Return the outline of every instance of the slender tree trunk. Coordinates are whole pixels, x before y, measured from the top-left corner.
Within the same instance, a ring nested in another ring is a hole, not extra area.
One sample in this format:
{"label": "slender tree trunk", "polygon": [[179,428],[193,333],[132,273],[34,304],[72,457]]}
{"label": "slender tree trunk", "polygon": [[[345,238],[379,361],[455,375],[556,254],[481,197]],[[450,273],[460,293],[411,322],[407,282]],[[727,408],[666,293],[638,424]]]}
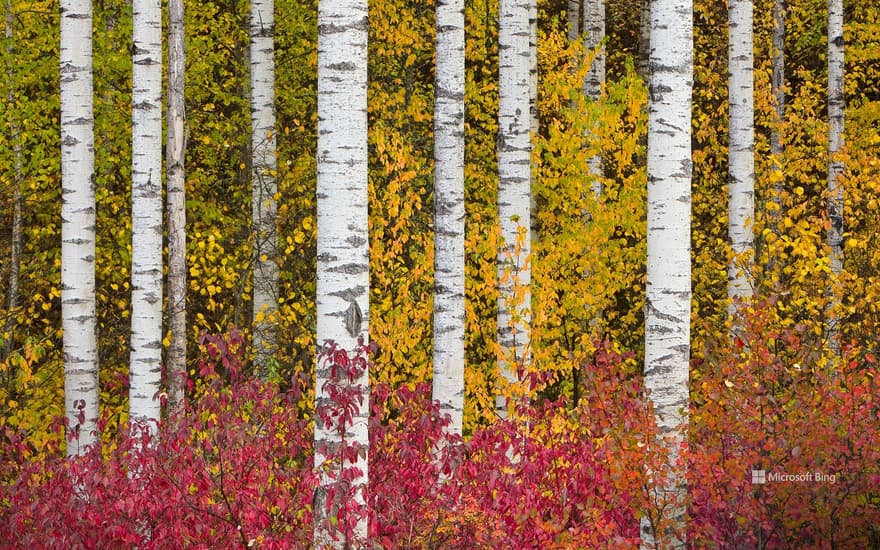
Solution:
{"label": "slender tree trunk", "polygon": [[540,122],[538,110],[538,92],[539,74],[538,51],[538,17],[537,0],[529,0],[528,14],[529,20],[529,111],[530,115],[529,126],[532,137],[540,131]]}
{"label": "slender tree trunk", "polygon": [[130,387],[130,417],[133,427],[140,425],[155,431],[155,421],[160,420],[161,408],[158,396],[161,383],[163,274],[162,255],[163,251],[162,232],[163,211],[162,196],[162,35],[161,2],[157,0],[133,0],[133,59],[132,216],[132,315]]}
{"label": "slender tree trunk", "polygon": [[785,105],[785,92],[784,88],[785,72],[785,45],[784,41],[785,35],[785,0],[774,0],[773,9],[772,50],[772,67],[771,86],[774,99],[775,115],[776,119],[771,131],[771,154],[778,157],[783,153],[782,139],[779,125],[784,121]]}
{"label": "slender tree trunk", "polygon": [[[530,331],[530,269],[528,265],[530,250],[530,161],[531,145],[529,137],[530,129],[529,12],[530,0],[501,0],[499,8],[499,119],[498,154],[499,185],[498,196],[499,219],[501,227],[501,242],[498,254],[499,299],[498,306],[498,341],[504,356],[499,365],[501,374],[510,384],[517,381],[516,367],[528,363],[528,347]],[[496,410],[501,417],[506,414],[507,400],[502,391],[496,398]]]}
{"label": "slender tree trunk", "polygon": [[[774,0],[773,9],[772,50],[772,65],[771,86],[774,103],[775,119],[771,127],[770,148],[772,159],[772,169],[777,172],[781,172],[782,168],[781,164],[784,151],[782,141],[782,127],[785,115],[785,72],[784,68],[785,52],[785,0]],[[778,182],[774,184],[772,200],[774,204],[770,217],[771,229],[776,232],[781,209],[782,177],[778,177]]]}
{"label": "slender tree trunk", "polygon": [[185,160],[186,140],[184,90],[185,55],[184,32],[184,0],[168,0],[168,57],[166,165],[167,173],[167,223],[169,255],[168,260],[168,312],[171,341],[166,360],[166,373],[169,411],[175,412],[181,409],[184,403],[187,372],[186,365],[186,230],[185,187]]}
{"label": "slender tree trunk", "polygon": [[[367,0],[319,0],[318,17],[318,45],[317,250],[317,342],[322,343],[331,340],[350,353],[357,347],[359,341],[367,342],[369,337],[369,256],[368,233],[367,61],[368,21]],[[357,490],[356,502],[365,503],[364,492],[368,482],[367,434],[368,404],[366,399],[355,412],[353,423],[345,434],[345,442],[358,444],[362,451],[354,464],[363,474],[350,481]],[[340,440],[336,432],[317,421],[315,431],[315,466],[321,469],[328,454],[340,445]],[[324,478],[316,500],[316,547],[329,542],[325,527],[328,478]],[[322,407],[330,400],[324,389],[331,374],[323,363],[317,365],[316,407]],[[369,374],[365,371],[356,383],[366,397],[369,392]],[[367,524],[365,520],[357,524],[356,537],[365,540]]]}
{"label": "slender tree trunk", "polygon": [[[585,0],[583,15],[583,30],[586,36],[586,47],[589,52],[596,52],[589,71],[584,80],[583,87],[585,96],[595,102],[600,98],[605,78],[605,50],[603,44],[605,37],[605,0]],[[603,176],[602,155],[594,155],[588,159],[588,166],[593,177],[591,186],[594,197],[598,198],[601,194],[602,186],[600,178]]]}
{"label": "slender tree trunk", "polygon": [[436,25],[437,41],[434,126],[435,130],[434,154],[435,158],[434,200],[435,228],[434,353],[433,398],[440,403],[441,413],[450,415],[451,421],[447,431],[460,436],[462,429],[464,391],[465,335],[464,331],[465,317],[464,291],[465,287],[465,258],[464,241],[465,219],[464,194],[464,112],[465,72],[464,55],[465,45],[463,0],[439,0],[436,6]]}
{"label": "slender tree trunk", "polygon": [[[844,221],[844,189],[839,180],[845,166],[840,157],[844,144],[845,112],[844,79],[844,61],[843,0],[828,0],[828,104],[829,134],[828,199],[827,206],[830,225],[827,235],[827,243],[831,250],[830,257],[831,270],[835,278],[842,273],[844,259],[843,243]],[[830,293],[827,337],[832,350],[839,352],[838,334],[835,293],[832,289]]]}
{"label": "slender tree trunk", "polygon": [[256,365],[262,377],[267,374],[268,364],[276,347],[276,331],[278,300],[278,279],[276,215],[277,208],[275,196],[277,192],[276,173],[275,97],[274,54],[274,0],[252,0],[250,18],[252,155],[252,217],[255,242],[254,252],[253,299],[253,346],[256,353]]}
{"label": "slender tree trunk", "polygon": [[65,378],[65,406],[68,429],[79,435],[78,439],[68,440],[67,456],[82,454],[87,447],[96,443],[97,421],[99,409],[98,372],[95,303],[95,215],[93,85],[92,54],[92,8],[90,0],[62,0],[60,5],[61,23],[60,69],[61,109],[62,211],[61,297]]}
{"label": "slender tree trunk", "polygon": [[843,260],[843,241],[842,236],[844,228],[843,201],[843,189],[839,182],[839,177],[844,167],[839,155],[844,145],[845,108],[844,87],[844,64],[843,11],[842,0],[829,0],[828,5],[829,18],[828,23],[828,106],[829,128],[829,156],[828,183],[829,195],[828,210],[831,227],[828,233],[828,243],[831,248],[831,262],[832,272],[836,275],[841,273]]}
{"label": "slender tree trunk", "polygon": [[[580,23],[580,6],[581,0],[568,0],[566,13],[567,19],[567,36],[570,42],[576,41],[579,37],[581,32]],[[591,0],[585,0],[588,2]]]}
{"label": "slender tree trunk", "polygon": [[651,4],[652,0],[641,0],[638,53],[638,59],[637,72],[647,84],[649,80],[650,73],[651,17]]}
{"label": "slender tree trunk", "polygon": [[752,0],[729,0],[729,168],[728,205],[728,234],[733,254],[728,265],[728,313],[732,318],[737,313],[737,300],[746,300],[752,296],[752,270],[754,263],[754,235],[753,230],[755,173],[754,156],[754,69],[752,28],[753,14]]}
{"label": "slender tree trunk", "polygon": [[[649,103],[648,152],[647,272],[645,343],[645,384],[649,399],[653,402],[656,420],[661,435],[669,437],[668,442],[658,441],[673,469],[673,478],[663,480],[660,490],[664,501],[680,499],[686,494],[686,473],[675,467],[679,446],[686,439],[689,374],[691,277],[690,254],[691,184],[692,175],[691,152],[691,106],[693,75],[693,8],[691,0],[655,0],[652,4],[651,43],[651,79]],[[654,548],[656,544],[683,549],[686,544],[685,508],[679,501],[666,510],[673,523],[671,532],[656,532],[648,521],[642,520],[642,548]]]}
{"label": "slender tree trunk", "polygon": [[[20,131],[20,127],[16,120],[9,124],[10,141],[13,145],[14,165],[12,192],[13,219],[11,228],[10,267],[6,297],[7,305],[7,313],[3,330],[6,337],[5,342],[4,357],[9,355],[14,346],[15,310],[18,305],[22,238],[22,199],[21,184],[23,176],[22,165],[22,151]],[[11,0],[7,0],[6,4],[5,25],[5,35],[8,55],[6,71],[8,85],[7,90],[7,105],[13,110],[15,99],[14,94],[15,72],[13,66],[14,47],[13,42],[13,28],[15,20]]]}
{"label": "slender tree trunk", "polygon": [[[529,9],[529,60],[530,66],[529,71],[529,89],[530,135],[533,137],[538,135],[540,131],[540,122],[538,108],[538,91],[539,75],[538,52],[538,19],[537,0],[530,0]],[[538,218],[538,206],[535,193],[530,193],[529,203],[530,213],[529,238],[532,245],[538,242],[539,235]]]}
{"label": "slender tree trunk", "polygon": [[[538,108],[538,90],[539,76],[538,53],[538,41],[537,0],[529,0],[529,108],[530,116],[529,125],[531,137],[537,136],[540,130],[540,122]],[[536,244],[539,238],[538,215],[538,207],[535,193],[530,192],[529,205],[530,212],[529,233],[529,238],[532,245]]]}

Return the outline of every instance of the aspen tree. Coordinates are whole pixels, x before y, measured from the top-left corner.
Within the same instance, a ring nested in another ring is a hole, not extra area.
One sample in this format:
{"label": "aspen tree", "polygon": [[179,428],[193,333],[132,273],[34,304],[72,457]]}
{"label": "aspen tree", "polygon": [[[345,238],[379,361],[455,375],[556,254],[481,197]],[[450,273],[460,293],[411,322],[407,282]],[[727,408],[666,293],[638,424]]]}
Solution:
{"label": "aspen tree", "polygon": [[658,441],[674,473],[671,479],[663,479],[661,501],[678,503],[666,511],[671,525],[671,532],[655,532],[654,526],[643,518],[641,530],[643,548],[665,547],[686,548],[685,510],[680,501],[686,491],[686,472],[675,469],[679,446],[686,438],[689,385],[691,273],[690,251],[691,189],[692,172],[691,147],[691,118],[693,71],[693,8],[691,0],[655,0],[651,6],[651,58],[648,136],[647,289],[645,312],[645,386],[653,405],[660,436],[668,439]]}
{"label": "aspen tree", "polygon": [[68,429],[78,434],[78,438],[68,439],[67,456],[81,454],[95,442],[99,409],[98,363],[96,334],[95,279],[95,235],[96,227],[92,42],[92,5],[90,0],[62,0],[60,4],[61,26],[60,64],[62,201],[61,211],[61,291],[65,387],[65,407]]}
{"label": "aspen tree", "polygon": [[434,350],[433,399],[439,401],[441,413],[450,415],[451,421],[447,431],[460,435],[462,430],[464,391],[465,335],[464,331],[465,317],[464,291],[465,287],[465,266],[464,147],[465,41],[463,0],[438,0],[436,7],[436,67],[434,121],[434,189],[435,241]]}
{"label": "aspen tree", "polygon": [[163,270],[162,135],[162,15],[161,2],[157,0],[133,0],[133,28],[132,193],[132,283],[131,346],[129,407],[131,424],[144,426],[154,431],[161,414],[161,403],[158,397],[161,381],[162,342]]}
{"label": "aspen tree", "polygon": [[[319,0],[318,11],[318,77],[317,216],[317,340],[320,345],[330,340],[351,355],[359,343],[369,340],[369,283],[368,208],[367,77],[368,10],[366,0]],[[346,443],[358,445],[360,451],[354,465],[362,474],[349,481],[356,491],[356,503],[364,504],[368,477],[368,414],[369,375],[365,370],[356,382],[365,398],[354,415],[352,425],[345,427]],[[330,453],[341,444],[337,431],[315,422],[315,466],[321,469]],[[331,536],[323,527],[326,516],[327,484],[330,480],[325,476],[318,491],[315,507],[316,526],[315,545],[319,548],[330,543]],[[324,386],[330,378],[329,365],[319,361],[316,371],[316,408],[326,405],[329,399]],[[354,536],[366,541],[367,523],[364,517],[357,525]],[[335,547],[344,547],[347,541],[333,541]]]}

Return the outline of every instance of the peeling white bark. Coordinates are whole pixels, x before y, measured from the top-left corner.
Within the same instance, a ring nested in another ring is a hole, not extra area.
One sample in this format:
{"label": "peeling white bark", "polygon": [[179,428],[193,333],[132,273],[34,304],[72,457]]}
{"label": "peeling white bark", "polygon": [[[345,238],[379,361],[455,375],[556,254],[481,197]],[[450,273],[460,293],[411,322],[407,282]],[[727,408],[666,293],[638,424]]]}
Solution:
{"label": "peeling white bark", "polygon": [[65,370],[65,409],[69,429],[78,433],[79,439],[67,443],[67,456],[82,454],[87,447],[96,443],[97,420],[99,411],[98,360],[96,340],[95,291],[95,215],[93,85],[92,56],[92,9],[90,0],[62,0],[60,5],[61,15],[61,35],[60,58],[62,195],[61,293],[64,360]]}
{"label": "peeling white bark", "polygon": [[161,3],[157,0],[134,0],[133,7],[132,212],[132,284],[130,391],[130,420],[133,426],[140,424],[154,431],[162,413],[158,397],[161,381],[162,340],[163,271],[162,136],[162,18]]}
{"label": "peeling white bark", "polygon": [[[691,273],[690,256],[691,183],[692,175],[691,146],[691,107],[693,76],[692,0],[655,0],[652,5],[648,147],[647,278],[645,341],[645,382],[661,434],[672,438],[668,444],[661,443],[670,464],[675,464],[679,445],[686,438],[689,379]],[[655,542],[674,548],[686,548],[686,532],[683,508],[675,508],[669,512],[675,522],[673,533],[653,533],[646,521],[642,521],[642,548],[654,548]],[[686,472],[679,471],[660,489],[672,498],[686,493]]]}
{"label": "peeling white bark", "polygon": [[[317,189],[317,340],[319,345],[330,339],[350,353],[356,348],[359,339],[369,340],[369,299],[367,96],[367,67],[368,13],[366,0],[319,0],[318,17],[318,106]],[[363,473],[351,482],[358,488],[357,502],[365,503],[364,492],[368,483],[367,432],[369,379],[365,371],[356,384],[361,386],[365,398],[345,436],[346,442],[360,444],[363,451],[353,466]],[[332,449],[340,444],[336,432],[315,424],[315,465],[320,468],[327,458],[321,448]],[[328,534],[320,529],[327,492],[319,489],[315,508],[316,520],[316,546],[329,543]],[[323,389],[330,373],[322,362],[316,369],[316,407],[324,405],[329,400]],[[356,536],[366,541],[367,524],[365,519],[357,525]]]}
{"label": "peeling white bark", "polygon": [[[530,27],[529,22],[530,0],[501,0],[499,8],[499,116],[498,161],[499,180],[498,203],[501,239],[498,255],[499,298],[498,307],[498,341],[506,358],[499,363],[501,375],[509,382],[517,382],[516,366],[529,363],[528,346],[530,334],[530,269],[527,263],[530,252],[530,153],[530,60],[529,47]],[[507,409],[507,397],[499,394],[496,398],[496,412],[503,417]]]}
{"label": "peeling white bark", "polygon": [[451,421],[447,431],[461,436],[463,415],[465,347],[465,276],[464,135],[465,53],[464,0],[438,0],[436,7],[436,25],[437,33],[434,131],[435,139],[434,145],[435,283],[434,304],[433,399],[439,401],[441,413],[450,415]]}

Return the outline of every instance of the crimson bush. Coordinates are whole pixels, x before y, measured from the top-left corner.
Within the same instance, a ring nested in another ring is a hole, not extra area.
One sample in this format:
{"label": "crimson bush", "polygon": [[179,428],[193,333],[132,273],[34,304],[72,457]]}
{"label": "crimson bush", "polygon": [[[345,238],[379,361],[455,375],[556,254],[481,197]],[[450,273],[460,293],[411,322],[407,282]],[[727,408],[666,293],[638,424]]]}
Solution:
{"label": "crimson bush", "polygon": [[[640,381],[620,367],[625,360],[600,346],[581,374],[584,397],[576,407],[561,401],[522,404],[514,417],[477,429],[466,441],[445,432],[448,421],[430,399],[430,386],[372,387],[368,502],[370,546],[388,548],[633,548],[639,544],[639,517],[648,515],[657,529],[663,529],[666,504],[657,498],[664,462],[653,442],[657,436]],[[312,423],[298,413],[297,397],[274,384],[244,379],[239,337],[234,334],[204,337],[205,352],[197,395],[184,413],[164,423],[152,441],[147,430],[119,437],[112,449],[93,449],[82,458],[30,460],[23,434],[5,433],[0,494],[0,546],[12,548],[225,548],[230,547],[309,548],[313,532],[313,504],[319,477],[313,465]],[[695,366],[696,381],[692,397],[690,448],[681,450],[689,471],[689,546],[696,548],[867,548],[878,547],[880,460],[875,356],[845,348],[842,368],[824,370],[800,351],[809,345],[801,328],[775,329],[760,308],[750,316],[739,339],[709,345]],[[320,413],[320,418],[342,418],[354,395],[340,391],[345,400]],[[358,518],[354,516],[333,522],[344,537]],[[778,475],[813,474],[813,482],[780,481]],[[763,485],[752,484],[752,470],[762,470],[772,479]],[[329,358],[342,366],[361,363],[345,361],[337,351]]]}

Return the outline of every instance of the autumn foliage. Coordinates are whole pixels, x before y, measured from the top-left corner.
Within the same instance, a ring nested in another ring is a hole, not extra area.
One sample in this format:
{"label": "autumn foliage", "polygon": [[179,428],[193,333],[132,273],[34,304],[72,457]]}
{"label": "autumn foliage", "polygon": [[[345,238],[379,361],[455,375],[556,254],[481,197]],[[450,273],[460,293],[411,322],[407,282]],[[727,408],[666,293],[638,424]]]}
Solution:
{"label": "autumn foliage", "polygon": [[[690,476],[692,525],[690,536],[695,547],[830,548],[876,548],[880,540],[880,405],[878,401],[877,358],[873,352],[845,345],[840,358],[834,361],[823,355],[823,339],[810,331],[807,323],[784,326],[776,315],[777,306],[772,299],[752,306],[738,337],[714,342],[694,368],[700,374],[693,390]],[[767,484],[753,484],[753,471],[763,471]]]}
{"label": "autumn foliage", "polygon": [[[155,441],[126,435],[131,252],[130,191],[130,5],[118,0],[95,4],[95,90],[98,342],[101,372],[102,446],[75,460],[61,459],[68,438],[63,418],[63,357],[61,347],[57,4],[44,0],[12,1],[14,48],[0,48],[6,71],[0,117],[11,130],[0,135],[0,226],[11,226],[13,187],[23,193],[23,246],[18,304],[0,306],[0,547],[49,548],[309,547],[314,529],[314,419],[343,418],[350,399],[371,399],[368,511],[354,507],[334,525],[342,536],[359,514],[369,513],[371,544],[392,548],[631,548],[637,546],[641,516],[662,530],[670,504],[659,490],[667,467],[656,453],[654,420],[641,386],[644,293],[647,88],[634,68],[640,2],[608,1],[608,79],[597,102],[580,92],[589,52],[566,38],[564,1],[539,0],[539,131],[532,137],[537,240],[532,248],[532,358],[513,394],[525,397],[509,420],[495,419],[494,396],[502,388],[493,343],[496,337],[497,1],[467,1],[466,247],[467,355],[464,439],[449,438],[425,383],[431,378],[433,29],[433,0],[386,0],[370,3],[370,288],[371,396],[339,392],[328,410],[314,411],[316,54],[317,0],[278,0],[276,27],[280,273],[279,344],[267,382],[250,380],[251,267],[247,1],[187,2],[188,239],[189,401],[183,415],[165,420]],[[786,118],[777,123],[770,88],[770,1],[755,2],[756,233],[755,304],[743,304],[741,319],[727,319],[726,285],[727,66],[725,2],[694,1],[693,312],[689,445],[680,455],[688,470],[689,544],[695,548],[880,548],[880,390],[877,376],[880,316],[880,158],[880,11],[875,0],[847,2],[847,111],[845,262],[842,276],[832,277],[825,247],[827,150],[824,3],[812,0],[787,1]],[[593,197],[587,158],[603,156],[602,197]],[[831,354],[824,333],[825,318],[838,318],[841,355]],[[5,233],[0,241],[2,289],[6,290],[11,246]],[[781,159],[769,154],[770,129],[779,130],[785,146]],[[752,470],[801,478],[752,483]],[[23,151],[21,175],[14,173],[16,143]],[[335,493],[343,502],[351,492],[340,484]]]}
{"label": "autumn foliage", "polygon": [[[662,530],[666,503],[656,491],[664,468],[660,456],[653,453],[655,433],[639,380],[620,368],[627,359],[600,346],[580,368],[586,396],[576,405],[560,400],[523,403],[514,417],[477,430],[467,441],[448,436],[428,386],[375,386],[371,394],[370,473],[367,509],[344,506],[352,491],[341,476],[331,486],[344,513],[331,521],[340,537],[348,535],[359,514],[369,514],[370,544],[392,548],[633,548],[639,543],[639,517],[645,513]],[[0,494],[0,539],[15,547],[51,548],[310,547],[314,499],[319,477],[313,466],[311,420],[297,412],[295,392],[242,376],[241,336],[234,332],[204,338],[206,353],[200,366],[205,383],[184,415],[167,420],[155,441],[144,433],[116,439],[113,449],[95,449],[74,461],[53,457],[28,462],[25,438],[7,429]],[[880,437],[877,432],[876,357],[848,350],[846,367],[834,374],[803,354],[809,339],[798,327],[782,331],[769,326],[768,309],[755,309],[741,338],[715,346],[716,362],[699,364],[700,381],[694,392],[691,444],[681,458],[689,463],[691,546],[735,548],[754,546],[760,536],[765,548],[825,548],[832,539],[845,549],[876,545],[880,520]],[[751,484],[751,470],[760,467],[768,472],[833,474],[835,482]],[[363,397],[340,391],[321,417],[345,420],[345,402]],[[330,347],[326,357],[343,371],[358,363]],[[649,478],[643,465],[651,463],[654,476]]]}
{"label": "autumn foliage", "polygon": [[[147,430],[133,437],[120,437],[108,453],[96,448],[74,461],[51,456],[41,461],[19,461],[25,442],[10,432],[4,454],[0,539],[28,547],[87,548],[130,546],[161,548],[255,546],[270,548],[308,547],[311,541],[313,496],[319,480],[312,459],[312,432],[309,420],[296,414],[296,392],[280,392],[277,385],[241,377],[242,357],[237,334],[206,338],[207,357],[200,363],[205,385],[187,413],[166,422],[159,438],[150,441]],[[571,422],[585,416],[586,408],[571,410],[557,403],[521,408],[522,420],[499,423],[477,432],[467,443],[445,434],[447,419],[441,418],[426,385],[395,390],[380,384],[372,396],[369,505],[371,538],[383,547],[468,548],[486,546],[572,547],[589,541],[622,543],[635,541],[640,452],[635,444],[624,448],[612,443],[607,416],[603,436],[593,436],[588,425]],[[341,513],[333,523],[341,535],[350,534],[356,515],[367,511],[345,507],[347,489],[343,475],[330,488],[341,493],[348,519]],[[321,418],[345,419],[345,401],[359,397],[340,392]],[[612,453],[628,454],[633,476],[612,477]],[[629,415],[642,415],[635,394],[624,390],[622,396],[606,396],[616,405],[630,403]],[[330,350],[332,360],[342,371],[352,364],[344,352]]]}

